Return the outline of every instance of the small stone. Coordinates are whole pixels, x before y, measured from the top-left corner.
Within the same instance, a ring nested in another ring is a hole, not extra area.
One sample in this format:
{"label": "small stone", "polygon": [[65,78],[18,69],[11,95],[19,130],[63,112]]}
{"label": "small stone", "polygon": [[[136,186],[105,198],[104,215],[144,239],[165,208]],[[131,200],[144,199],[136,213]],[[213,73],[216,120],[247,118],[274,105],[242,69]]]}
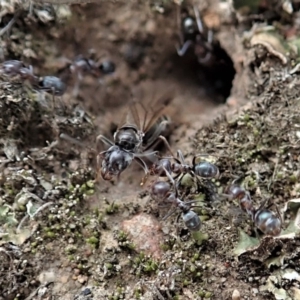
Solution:
{"label": "small stone", "polygon": [[155,258],[160,258],[162,254],[162,251],[160,247],[160,244],[163,239],[161,228],[161,224],[153,217],[146,214],[142,213],[133,217],[132,219],[123,221],[122,225],[122,229],[128,234],[131,240],[136,247],[140,251],[144,251],[147,255],[151,255]]}
{"label": "small stone", "polygon": [[76,275],[76,276],[80,274],[80,270],[78,269],[74,269],[74,275]]}
{"label": "small stone", "polygon": [[156,26],[156,22],[153,20],[148,20],[145,26],[145,29],[148,34],[156,35],[155,34],[157,29]]}
{"label": "small stone", "polygon": [[88,279],[88,277],[84,275],[79,275],[77,281],[82,284],[86,283]]}
{"label": "small stone", "polygon": [[241,299],[240,294],[241,293],[237,290],[234,290],[232,296],[232,300],[240,300]]}
{"label": "small stone", "polygon": [[64,284],[68,282],[70,277],[69,275],[62,275],[60,278],[60,282]]}
{"label": "small stone", "polygon": [[42,285],[43,284],[51,281],[56,281],[56,276],[57,276],[54,271],[50,270],[52,271],[47,271],[40,273],[40,275],[38,277],[38,281],[40,281]]}

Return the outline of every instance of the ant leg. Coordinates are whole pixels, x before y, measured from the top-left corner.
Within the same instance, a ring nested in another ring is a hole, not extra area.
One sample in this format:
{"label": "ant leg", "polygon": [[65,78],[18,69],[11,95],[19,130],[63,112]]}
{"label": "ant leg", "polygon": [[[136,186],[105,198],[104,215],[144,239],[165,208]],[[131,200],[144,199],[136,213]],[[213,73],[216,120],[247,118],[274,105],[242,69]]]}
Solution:
{"label": "ant leg", "polygon": [[177,150],[177,156],[182,164],[185,164],[185,160],[183,154],[181,150]]}
{"label": "ant leg", "polygon": [[102,135],[98,135],[96,139],[96,145],[100,144],[99,143],[99,141],[101,141],[105,144],[109,146],[113,146],[114,144],[113,142],[104,136]]}
{"label": "ant leg", "polygon": [[265,199],[256,211],[258,211],[264,208],[268,209],[274,204],[268,205],[266,208],[266,205],[268,201],[268,199]]}
{"label": "ant leg", "polygon": [[174,188],[176,197],[177,198],[179,193],[178,190],[177,184],[176,183],[174,179],[171,175],[166,169],[166,168],[163,167],[164,170],[166,175],[172,184]]}
{"label": "ant leg", "polygon": [[176,207],[174,210],[170,210],[169,213],[166,214],[165,217],[164,216],[162,220],[164,221],[168,218],[173,214],[176,212]]}
{"label": "ant leg", "polygon": [[166,147],[170,153],[172,157],[175,157],[171,149],[170,145],[167,140],[164,136],[160,135],[158,138],[162,140],[164,143]]}
{"label": "ant leg", "polygon": [[258,240],[260,237],[260,235],[256,227],[254,226],[256,225],[253,225],[254,227],[255,236]]}
{"label": "ant leg", "polygon": [[167,125],[171,123],[169,120],[163,120],[165,121],[161,121],[152,135],[152,137],[147,141],[147,145],[151,146],[151,148],[153,148],[157,145],[159,137],[164,130],[165,130]]}
{"label": "ant leg", "polygon": [[209,49],[206,54],[203,58],[199,58],[198,56],[198,60],[199,64],[204,64],[208,62],[209,62],[210,58],[211,60],[212,55],[209,51]]}
{"label": "ant leg", "polygon": [[203,25],[200,15],[198,8],[194,5],[193,7],[195,16],[196,18],[197,26],[200,33],[203,34],[204,30],[203,27]]}
{"label": "ant leg", "polygon": [[76,79],[75,84],[73,90],[73,97],[76,98],[78,97],[80,86],[80,84],[83,78],[82,75],[78,69],[79,68],[74,67],[70,67],[72,74],[73,72],[76,76]]}
{"label": "ant leg", "polygon": [[169,208],[170,206],[170,204],[167,204],[159,203],[158,202],[157,207],[162,208]]}
{"label": "ant leg", "polygon": [[176,184],[174,179],[171,175],[166,169],[167,168],[163,167],[164,171],[165,171],[166,175],[171,182],[174,187],[177,193],[177,189]]}
{"label": "ant leg", "polygon": [[242,175],[238,177],[232,181],[231,185],[237,184],[235,183],[238,182],[238,185],[242,183],[241,182],[245,177],[246,176]]}
{"label": "ant leg", "polygon": [[281,223],[281,228],[283,228],[283,221],[284,221],[281,214],[280,213],[278,206],[276,204],[272,204],[275,206],[276,211]]}
{"label": "ant leg", "polygon": [[209,31],[208,29],[207,40],[207,41],[209,44],[210,46],[212,44],[214,35],[213,31],[210,29]]}
{"label": "ant leg", "polygon": [[78,145],[79,146],[84,147],[83,143],[76,139],[64,133],[61,133],[59,137],[62,139],[74,144]]}
{"label": "ant leg", "polygon": [[184,56],[188,49],[192,46],[193,42],[194,41],[188,40],[182,45],[182,47],[181,48],[177,47],[176,46],[177,54],[180,56]]}
{"label": "ant leg", "polygon": [[193,7],[196,19],[197,26],[200,33],[203,34],[204,30],[202,21],[200,15],[198,8],[194,5]]}
{"label": "ant leg", "polygon": [[77,77],[74,85],[73,92],[72,94],[74,98],[77,98],[79,93],[80,81]]}
{"label": "ant leg", "polygon": [[152,152],[137,153],[133,155],[136,157],[145,157],[153,155],[157,155],[158,153],[158,151],[150,151]]}
{"label": "ant leg", "polygon": [[[177,218],[176,219],[176,235],[179,240],[179,219],[181,215],[182,214],[178,214]],[[179,241],[180,243],[180,240]]]}
{"label": "ant leg", "polygon": [[55,109],[55,88],[53,87],[51,88],[52,100],[52,106],[54,112]]}
{"label": "ant leg", "polygon": [[21,14],[21,9],[20,9],[15,12],[17,13],[15,13],[13,18],[9,21],[7,25],[0,30],[0,36],[4,35],[4,34],[10,30],[17,20]]}
{"label": "ant leg", "polygon": [[178,33],[180,44],[181,45],[185,44],[184,43],[184,38],[181,28],[181,14],[180,5],[177,5],[177,12],[176,17],[177,21]]}
{"label": "ant leg", "polygon": [[99,153],[96,157],[96,159],[97,171],[95,180],[96,182],[100,182],[100,181],[102,177],[101,170],[103,169],[101,168],[102,166],[101,162],[102,164],[103,153]]}
{"label": "ant leg", "polygon": [[143,186],[146,182],[148,178],[148,176],[150,172],[145,162],[140,158],[135,156],[134,158],[137,162],[143,169],[145,173],[145,176],[143,177],[141,182],[140,185]]}

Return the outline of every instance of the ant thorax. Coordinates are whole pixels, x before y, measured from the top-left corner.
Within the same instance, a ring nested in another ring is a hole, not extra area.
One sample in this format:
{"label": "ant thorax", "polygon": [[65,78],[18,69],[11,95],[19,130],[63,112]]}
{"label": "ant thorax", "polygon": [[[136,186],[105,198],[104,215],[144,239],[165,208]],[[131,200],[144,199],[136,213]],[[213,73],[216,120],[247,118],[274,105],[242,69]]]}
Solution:
{"label": "ant thorax", "polygon": [[115,132],[114,137],[115,144],[125,151],[136,152],[139,148],[142,143],[144,134],[136,129],[134,126],[124,126]]}

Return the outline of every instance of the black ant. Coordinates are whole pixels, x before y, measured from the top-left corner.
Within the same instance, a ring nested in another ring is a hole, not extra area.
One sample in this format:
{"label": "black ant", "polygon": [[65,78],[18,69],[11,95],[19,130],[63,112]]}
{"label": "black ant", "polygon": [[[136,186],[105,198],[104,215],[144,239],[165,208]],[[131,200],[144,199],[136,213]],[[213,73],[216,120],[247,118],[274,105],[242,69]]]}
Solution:
{"label": "black ant", "polygon": [[274,204],[269,205],[265,208],[267,201],[266,199],[260,206],[258,209],[253,212],[252,219],[256,227],[263,233],[267,235],[273,236],[277,236],[280,234],[282,226],[282,220],[279,212],[277,207],[276,206],[277,212],[277,214],[268,209]]}
{"label": "black ant", "polygon": [[106,75],[114,73],[116,68],[115,64],[111,61],[109,60],[105,60],[99,63],[91,59],[86,58],[81,55],[78,55],[73,61],[67,60],[69,65],[69,69],[72,74],[76,77],[76,81],[73,92],[73,96],[75,97],[78,95],[79,91],[80,83],[83,79],[83,75],[84,76],[88,74],[93,76],[99,79],[102,75]]}
{"label": "black ant", "polygon": [[[165,137],[159,135],[159,137],[164,143],[171,154],[171,158],[162,158],[153,164],[150,173],[152,175],[166,176],[164,169],[168,170],[168,173],[172,173],[176,174],[175,179],[177,179],[180,175],[189,173],[190,174],[198,176],[202,178],[210,179],[214,178],[218,178],[219,174],[219,170],[217,166],[207,161],[203,161],[196,163],[196,159],[202,155],[198,155],[194,156],[192,161],[192,165],[186,163],[185,159],[181,150],[177,150],[177,159],[173,154],[169,144]],[[175,163],[171,163],[170,159],[174,159]]]}
{"label": "black ant", "polygon": [[276,236],[280,234],[282,225],[282,221],[278,209],[277,210],[277,214],[268,209],[274,204],[268,205],[270,206],[265,207],[267,200],[265,200],[257,210],[253,206],[252,200],[249,192],[235,182],[239,179],[237,179],[230,185],[226,192],[228,198],[232,200],[235,199],[239,200],[239,204],[242,210],[248,214],[251,218],[255,226],[263,233],[267,235]]}
{"label": "black ant", "polygon": [[198,231],[201,226],[201,222],[199,216],[193,211],[191,209],[197,206],[191,206],[191,204],[198,202],[194,200],[185,202],[180,199],[177,187],[175,181],[169,172],[164,168],[164,172],[172,184],[174,189],[174,192],[171,191],[171,186],[168,182],[164,181],[157,181],[152,185],[151,190],[151,197],[156,200],[161,201],[165,203],[169,203],[177,208],[174,210],[172,210],[162,219],[165,220],[173,214],[176,210],[176,209],[180,209],[182,213],[182,218],[187,228],[192,231]]}
{"label": "black ant", "polygon": [[180,30],[179,32],[180,46],[176,47],[178,55],[181,56],[185,55],[187,51],[190,47],[194,47],[194,52],[200,64],[207,64],[211,60],[213,51],[214,50],[213,43],[213,34],[212,30],[208,30],[206,37],[205,30],[198,10],[195,5],[193,8],[195,16],[195,18],[189,15],[187,10],[180,11],[182,10],[178,7],[178,14],[177,19]]}
{"label": "black ant", "polygon": [[20,61],[16,60],[8,60],[0,64],[0,73],[3,77],[11,79],[17,77],[24,81],[28,80],[32,85],[34,85],[38,83],[39,79],[38,77],[34,75],[32,66],[26,67],[24,63]]}
{"label": "black ant", "polygon": [[[181,184],[185,189],[188,194],[191,188],[196,187],[197,191],[203,188],[212,198],[216,194],[215,187],[209,179],[219,178],[219,170],[217,166],[207,161],[196,162],[197,158],[204,155],[198,155],[194,156],[193,160],[191,165],[187,163],[184,158],[183,154],[180,149],[177,152],[177,157],[174,157],[174,155],[167,140],[162,136],[158,137],[162,140],[171,154],[171,157],[166,157],[160,158],[154,163],[150,169],[150,175],[157,175],[163,177],[167,176],[164,170],[166,170],[171,174],[175,174],[174,179],[181,178],[177,182],[177,186],[178,188]],[[200,180],[205,179],[205,184]],[[170,161],[172,160],[176,161],[173,163]],[[196,186],[194,183],[196,180]]]}
{"label": "black ant", "polygon": [[0,75],[7,78],[11,79],[16,77],[20,78],[22,82],[28,81],[32,87],[40,91],[44,91],[50,93],[54,96],[55,95],[61,96],[65,93],[66,89],[66,85],[62,81],[60,78],[53,76],[49,76],[39,77],[34,74],[32,66],[26,67],[22,61],[16,60],[8,60],[1,63],[0,68]]}

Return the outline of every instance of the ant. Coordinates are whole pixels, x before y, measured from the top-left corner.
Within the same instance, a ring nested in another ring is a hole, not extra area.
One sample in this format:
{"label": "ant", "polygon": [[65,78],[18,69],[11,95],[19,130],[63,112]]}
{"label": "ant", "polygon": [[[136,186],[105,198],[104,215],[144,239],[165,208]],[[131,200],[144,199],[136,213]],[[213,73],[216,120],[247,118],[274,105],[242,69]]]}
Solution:
{"label": "ant", "polygon": [[251,217],[252,221],[256,227],[264,234],[268,235],[275,236],[279,235],[281,231],[282,223],[281,217],[277,207],[277,214],[268,209],[274,204],[269,205],[265,207],[267,200],[262,203],[258,209],[254,208],[249,191],[246,190],[235,182],[241,178],[238,178],[230,185],[226,192],[228,198],[232,200],[235,199],[239,200],[240,208],[245,212]]}
{"label": "ant", "polygon": [[[163,141],[171,155],[171,157],[169,158],[164,157],[157,160],[152,166],[150,170],[150,175],[157,175],[163,177],[167,176],[164,170],[167,170],[170,174],[174,173],[175,175],[174,180],[178,179],[181,175],[181,179],[177,181],[177,187],[181,184],[183,179],[186,175],[190,175],[190,177],[195,178],[197,183],[197,188],[199,191],[199,187],[204,185],[200,182],[200,178],[205,179],[211,179],[219,177],[219,170],[217,166],[209,162],[205,161],[196,162],[197,158],[204,155],[197,155],[193,157],[192,164],[187,164],[184,158],[183,154],[181,150],[177,150],[177,157],[175,157],[173,153],[167,140],[162,136],[158,137]],[[210,194],[213,187],[208,187]],[[172,158],[175,162],[173,164],[171,161]],[[186,181],[189,182],[189,180]]]}
{"label": "ant", "polygon": [[189,15],[187,9],[181,10],[178,6],[177,16],[177,20],[179,31],[180,46],[176,48],[179,56],[184,56],[190,47],[194,47],[194,52],[200,64],[207,64],[211,60],[213,51],[213,31],[208,29],[207,36],[205,36],[204,27],[198,10],[195,5],[193,7],[195,18]]}
{"label": "ant", "polygon": [[[158,138],[165,128],[169,121],[160,117],[163,110],[170,102],[174,96],[168,92],[167,92],[152,103],[151,107],[146,107],[140,102],[131,102],[127,116],[126,121],[123,121],[114,134],[114,141],[112,141],[102,135],[97,136],[97,141],[101,140],[105,144],[109,146],[109,149],[98,154],[97,159],[97,164],[101,169],[101,175],[104,180],[110,180],[115,176],[119,177],[122,172],[135,160],[144,170],[147,177],[149,171],[145,161],[141,158],[150,156],[157,153],[156,151],[152,152],[146,151],[157,142]],[[142,109],[142,115],[139,114],[138,108]],[[132,121],[128,119],[132,116]]]}
{"label": "ant", "polygon": [[26,81],[27,80],[33,85],[37,84],[39,79],[38,78],[38,77],[34,75],[32,66],[26,67],[23,62],[16,60],[8,60],[0,64],[0,75],[1,75],[8,78],[19,77],[22,81]]}
{"label": "ant", "polygon": [[280,234],[282,226],[282,221],[281,216],[278,210],[277,206],[276,205],[277,214],[268,209],[274,204],[269,205],[265,208],[267,201],[266,199],[260,206],[258,209],[253,212],[252,219],[257,228],[263,233],[267,235],[273,236],[277,236]]}
{"label": "ant", "polygon": [[89,74],[97,78],[101,77],[101,75],[108,75],[114,73],[116,68],[115,64],[112,61],[108,60],[104,60],[103,62],[99,63],[91,59],[86,58],[81,55],[78,55],[73,61],[67,60],[69,66],[68,66],[71,73],[76,76],[76,81],[73,92],[73,96],[76,98],[79,92],[80,83],[83,79],[83,75]]}
{"label": "ant", "polygon": [[150,173],[152,175],[167,176],[164,170],[166,170],[170,173],[177,174],[173,179],[177,179],[180,175],[188,173],[194,175],[207,179],[218,178],[219,174],[219,170],[217,166],[211,163],[206,161],[202,161],[196,164],[197,157],[204,155],[198,155],[194,156],[192,161],[192,165],[187,164],[181,150],[177,150],[177,159],[174,155],[172,151],[168,142],[164,136],[158,136],[164,143],[168,150],[171,154],[171,159],[175,160],[175,163],[171,163],[170,158],[162,158],[155,162],[152,166]]}
{"label": "ant", "polygon": [[22,61],[16,60],[8,60],[1,63],[0,68],[0,75],[8,78],[19,77],[23,82],[28,81],[32,87],[40,91],[44,91],[50,93],[54,96],[55,95],[61,96],[65,93],[66,89],[66,85],[62,81],[60,78],[53,76],[49,76],[39,77],[34,74],[32,66],[26,67]]}
{"label": "ant", "polygon": [[226,189],[226,193],[227,197],[231,200],[238,200],[240,205],[241,209],[245,212],[251,217],[253,216],[254,210],[254,209],[251,197],[249,191],[246,190],[235,182],[241,179],[239,178],[235,180],[234,180],[230,186]]}
{"label": "ant", "polygon": [[199,216],[193,211],[191,209],[197,206],[192,206],[190,205],[199,201],[195,200],[185,202],[179,199],[179,195],[177,187],[174,179],[168,171],[168,170],[163,167],[165,173],[168,178],[172,184],[175,192],[171,192],[171,186],[168,182],[162,181],[157,181],[152,185],[151,190],[151,197],[156,200],[162,201],[171,204],[177,208],[174,210],[172,210],[162,219],[165,220],[173,214],[178,209],[180,209],[182,213],[182,218],[187,228],[191,231],[198,231],[201,226],[201,222]]}

